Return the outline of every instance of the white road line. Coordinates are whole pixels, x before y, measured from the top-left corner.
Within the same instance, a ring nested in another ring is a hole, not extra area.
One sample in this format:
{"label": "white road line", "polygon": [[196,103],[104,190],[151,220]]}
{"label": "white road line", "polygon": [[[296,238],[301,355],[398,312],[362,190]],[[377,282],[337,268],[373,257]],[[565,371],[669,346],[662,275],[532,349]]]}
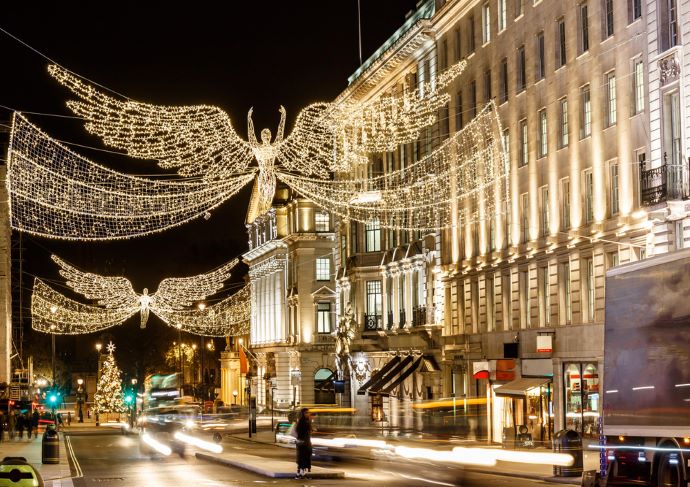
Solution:
{"label": "white road line", "polygon": [[83,477],[83,472],[77,459],[72,446],[70,436],[68,435],[65,437],[66,441],[65,441],[69,455],[72,460],[75,467],[76,474],[74,478],[79,478]]}

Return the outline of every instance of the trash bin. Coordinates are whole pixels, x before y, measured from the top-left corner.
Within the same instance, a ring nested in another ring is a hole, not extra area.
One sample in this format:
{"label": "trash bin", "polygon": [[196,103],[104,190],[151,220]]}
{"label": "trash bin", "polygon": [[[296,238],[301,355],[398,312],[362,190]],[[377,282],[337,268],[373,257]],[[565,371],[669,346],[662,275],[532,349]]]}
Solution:
{"label": "trash bin", "polygon": [[34,487],[36,486],[43,487],[44,483],[40,474],[32,465],[28,464],[24,457],[5,457],[0,465],[0,485],[11,485],[15,487]]}
{"label": "trash bin", "polygon": [[53,425],[49,425],[42,437],[42,464],[59,464],[59,436]]}
{"label": "trash bin", "polygon": [[573,458],[573,464],[570,466],[554,466],[553,471],[555,476],[561,476],[565,477],[578,476],[582,475],[583,471],[583,461],[582,438],[577,432],[570,430],[561,430],[555,434],[553,440],[554,452],[570,454]]}

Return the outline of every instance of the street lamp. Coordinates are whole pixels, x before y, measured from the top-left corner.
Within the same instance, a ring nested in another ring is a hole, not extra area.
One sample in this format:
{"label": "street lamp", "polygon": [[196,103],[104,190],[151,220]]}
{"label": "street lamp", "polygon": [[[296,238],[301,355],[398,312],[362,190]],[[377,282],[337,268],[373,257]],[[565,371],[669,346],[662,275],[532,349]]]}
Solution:
{"label": "street lamp", "polygon": [[181,334],[181,329],[182,325],[181,324],[177,324],[178,334],[178,357],[179,357],[181,377],[180,382],[180,397],[184,396],[183,395],[183,387],[184,377],[181,351],[182,353]]}
{"label": "street lamp", "polygon": [[137,392],[138,392],[137,383],[138,381],[136,377],[131,379],[132,388],[131,392],[132,396],[130,403],[130,426],[132,429],[135,423],[136,416],[136,412]]}
{"label": "street lamp", "polygon": [[[206,387],[204,373],[204,360],[205,344],[204,342],[205,338],[202,334],[201,339],[201,368],[200,375],[201,389],[202,401],[204,401],[209,397],[206,393]],[[206,307],[206,303],[200,302],[197,306],[200,312],[204,311]],[[204,318],[202,314],[202,322]]]}
{"label": "street lamp", "polygon": [[[55,388],[55,348],[56,350],[55,343],[55,333],[56,325],[51,323],[50,328],[51,332],[52,352],[52,383],[53,391]],[[58,309],[57,305],[51,305],[50,310],[51,314],[54,315],[57,313]]]}
{"label": "street lamp", "polygon": [[234,399],[233,405],[236,405],[237,403],[238,391],[236,390],[234,390],[232,394],[233,396],[233,401]]}
{"label": "street lamp", "polygon": [[[97,351],[97,383],[100,378],[100,367],[102,344],[100,343],[96,343],[95,347]],[[94,407],[93,409],[95,409],[95,414],[96,426],[100,425],[98,409]]]}
{"label": "street lamp", "polygon": [[195,397],[196,395],[196,352],[197,346],[194,342],[191,346],[191,347],[193,351],[192,369],[191,376],[192,374],[193,389]]}
{"label": "street lamp", "polygon": [[83,387],[84,381],[81,377],[77,380],[78,386],[77,392],[78,414],[78,422],[83,424],[83,409],[82,409],[84,401],[84,391]]}

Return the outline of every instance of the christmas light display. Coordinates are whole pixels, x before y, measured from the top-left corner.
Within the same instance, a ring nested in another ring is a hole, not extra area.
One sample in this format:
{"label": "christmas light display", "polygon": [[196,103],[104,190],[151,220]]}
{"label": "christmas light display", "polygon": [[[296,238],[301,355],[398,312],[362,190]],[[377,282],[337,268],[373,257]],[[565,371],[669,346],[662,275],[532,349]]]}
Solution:
{"label": "christmas light display", "polygon": [[22,115],[14,113],[8,158],[7,186],[10,196],[11,225],[16,229],[45,237],[86,240],[99,240],[135,237],[165,230],[201,216],[208,216],[208,212],[235,194],[254,177],[255,171],[234,175],[227,175],[223,180],[165,181],[125,175],[109,169],[80,156],[43,133]]}
{"label": "christmas light display", "polygon": [[157,160],[162,168],[178,168],[181,175],[199,175],[208,180],[224,180],[246,170],[253,157],[257,160],[259,168],[259,185],[263,206],[270,204],[275,188],[275,161],[285,170],[326,179],[331,171],[349,171],[355,163],[366,163],[368,153],[392,151],[401,144],[410,143],[418,139],[422,129],[436,122],[439,109],[449,104],[450,95],[441,91],[464,70],[466,63],[462,60],[435,78],[395,95],[389,94],[364,102],[350,101],[312,104],[301,111],[289,136],[284,139],[285,111],[281,106],[281,120],[276,138],[272,142],[270,130],[262,129],[260,144],[256,139],[250,111],[248,115],[248,142],[241,139],[233,129],[229,116],[217,107],[205,106],[178,107],[154,105],[111,97],[83,82],[74,74],[56,65],[49,66],[49,73],[79,97],[79,101],[67,102],[73,112],[86,120],[86,129],[102,138],[107,145],[124,150],[133,157]]}
{"label": "christmas light display", "polygon": [[94,410],[97,414],[110,413],[123,413],[127,411],[124,401],[124,396],[121,384],[121,372],[116,363],[114,355],[115,346],[111,341],[107,347],[109,353],[105,360],[101,365],[99,378],[96,391],[94,395]]}
{"label": "christmas light display", "polygon": [[453,200],[457,201],[459,224],[466,224],[489,218],[495,213],[500,211],[508,197],[507,177],[509,168],[505,161],[499,120],[494,103],[489,103],[468,125],[442,143],[439,148],[404,169],[391,172],[375,178],[323,180],[279,171],[277,177],[320,206],[341,217],[361,222],[378,221],[381,227],[416,230],[434,230],[449,226],[452,221]]}
{"label": "christmas light display", "polygon": [[153,312],[166,323],[196,334],[211,336],[225,336],[245,333],[249,314],[249,292],[248,287],[212,306],[206,306],[199,310],[189,310],[193,302],[203,300],[219,291],[230,276],[230,270],[238,263],[237,258],[209,273],[185,278],[168,278],[161,281],[158,290],[150,295],[144,289],[144,294],[136,293],[128,279],[118,276],[103,276],[81,271],[56,256],[51,257],[61,268],[60,272],[67,280],[68,287],[90,299],[96,300],[98,305],[86,305],[68,298],[54,290],[39,279],[35,279],[32,297],[32,327],[39,331],[61,334],[77,334],[90,333],[121,324],[136,313],[141,313],[141,328],[145,327],[149,312]]}

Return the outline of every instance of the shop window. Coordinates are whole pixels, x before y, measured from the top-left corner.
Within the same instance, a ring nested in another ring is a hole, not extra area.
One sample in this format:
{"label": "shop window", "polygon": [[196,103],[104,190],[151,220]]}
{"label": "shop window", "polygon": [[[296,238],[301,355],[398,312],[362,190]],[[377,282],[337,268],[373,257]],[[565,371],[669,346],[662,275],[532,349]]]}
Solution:
{"label": "shop window", "polygon": [[334,372],[326,368],[322,368],[317,370],[314,376],[314,395],[316,404],[336,404],[333,381],[335,377]]}
{"label": "shop window", "polygon": [[587,438],[598,438],[598,420],[600,412],[599,403],[600,404],[598,367],[591,363],[571,363],[565,365],[564,374],[565,406],[565,428],[576,431]]}

